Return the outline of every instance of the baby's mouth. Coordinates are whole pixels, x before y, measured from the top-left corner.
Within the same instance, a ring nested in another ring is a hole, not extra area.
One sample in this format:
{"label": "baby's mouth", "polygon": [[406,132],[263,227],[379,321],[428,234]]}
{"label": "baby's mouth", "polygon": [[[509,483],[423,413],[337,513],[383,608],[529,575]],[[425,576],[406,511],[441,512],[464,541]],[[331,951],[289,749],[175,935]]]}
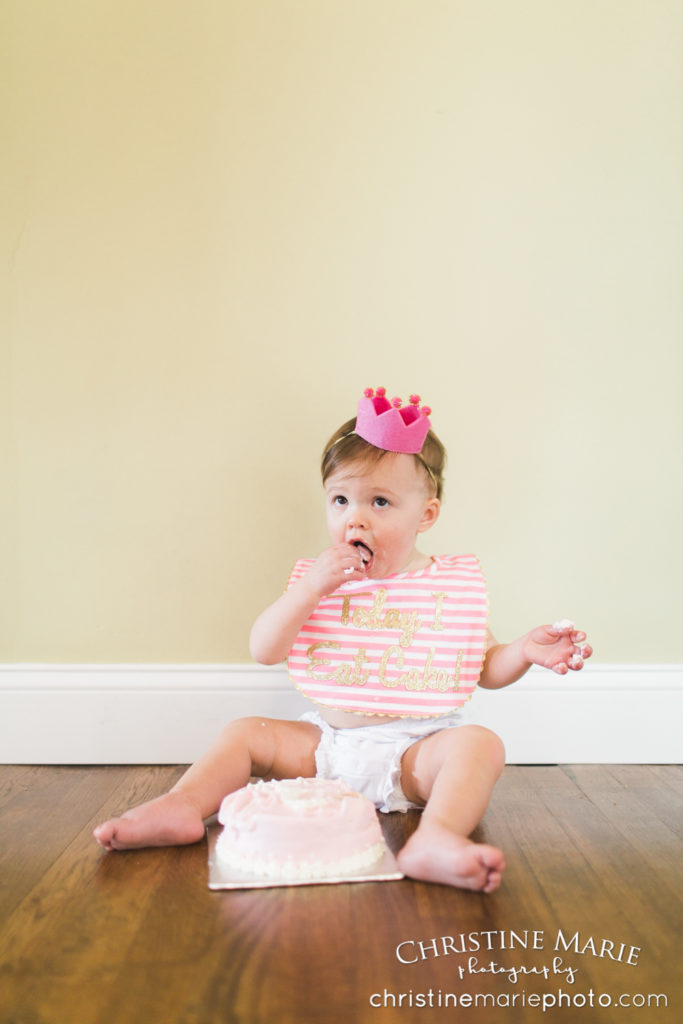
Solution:
{"label": "baby's mouth", "polygon": [[359,550],[364,569],[366,569],[371,565],[373,558],[373,551],[363,542],[359,540],[356,540],[351,543]]}

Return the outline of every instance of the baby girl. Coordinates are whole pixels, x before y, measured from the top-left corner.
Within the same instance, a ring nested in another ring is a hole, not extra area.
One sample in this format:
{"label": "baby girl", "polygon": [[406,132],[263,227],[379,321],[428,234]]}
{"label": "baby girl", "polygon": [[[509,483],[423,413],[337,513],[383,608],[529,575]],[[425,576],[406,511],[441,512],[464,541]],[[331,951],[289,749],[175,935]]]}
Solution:
{"label": "baby girl", "polygon": [[315,705],[298,722],[250,717],[229,722],[212,746],[168,793],[102,824],[94,832],[97,841],[108,850],[197,842],[205,835],[204,819],[216,812],[225,795],[247,784],[250,778],[340,777],[370,798],[381,812],[422,808],[419,825],[398,854],[398,864],[406,876],[487,892],[498,888],[505,865],[503,853],[492,845],[476,843],[469,837],[484,814],[505,758],[502,741],[487,728],[468,723],[464,706],[477,685],[494,690],[516,682],[534,663],[560,674],[581,669],[592,651],[584,633],[567,620],[534,628],[511,643],[499,644],[488,629],[487,587],[476,559],[468,555],[429,556],[418,549],[418,541],[437,521],[441,508],[445,449],[430,427],[430,412],[414,394],[407,405],[378,389],[365,391],[356,415],[331,436],[322,456],[322,474],[330,546],[316,558],[297,562],[286,591],[261,613],[250,632],[252,657],[266,665],[288,660],[291,679]]}

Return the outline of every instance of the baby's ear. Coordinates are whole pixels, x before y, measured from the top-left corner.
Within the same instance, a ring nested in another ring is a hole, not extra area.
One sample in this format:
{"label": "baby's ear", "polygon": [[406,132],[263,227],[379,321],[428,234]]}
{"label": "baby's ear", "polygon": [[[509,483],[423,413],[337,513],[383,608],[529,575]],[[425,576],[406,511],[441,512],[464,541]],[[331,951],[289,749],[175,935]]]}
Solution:
{"label": "baby's ear", "polygon": [[418,528],[418,532],[425,532],[435,524],[440,514],[440,501],[435,497],[431,497],[426,503],[424,510],[422,519]]}

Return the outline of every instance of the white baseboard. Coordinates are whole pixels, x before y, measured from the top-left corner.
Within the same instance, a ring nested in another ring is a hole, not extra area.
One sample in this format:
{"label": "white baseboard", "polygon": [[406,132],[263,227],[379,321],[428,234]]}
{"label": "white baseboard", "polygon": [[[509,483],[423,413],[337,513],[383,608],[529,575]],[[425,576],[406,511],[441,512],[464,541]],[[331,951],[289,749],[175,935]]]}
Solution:
{"label": "white baseboard", "polygon": [[[271,668],[244,665],[24,665],[0,665],[0,764],[182,764],[192,762],[204,751],[225,722],[246,714],[294,719],[312,705],[294,690],[283,665]],[[683,718],[683,665],[595,665],[562,678],[536,669],[505,691],[477,691],[470,704],[473,720],[494,729],[505,741],[508,763],[680,763],[682,750],[681,725]]]}

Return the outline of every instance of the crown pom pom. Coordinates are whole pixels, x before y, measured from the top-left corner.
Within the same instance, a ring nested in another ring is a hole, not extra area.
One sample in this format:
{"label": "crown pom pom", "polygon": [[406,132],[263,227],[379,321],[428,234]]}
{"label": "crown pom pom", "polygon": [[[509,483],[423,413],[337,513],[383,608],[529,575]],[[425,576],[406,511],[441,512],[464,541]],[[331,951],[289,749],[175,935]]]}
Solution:
{"label": "crown pom pom", "polygon": [[409,405],[404,406],[401,397],[394,397],[391,401],[386,398],[386,390],[383,386],[375,389],[366,388],[363,393],[364,397],[359,401],[355,432],[367,442],[380,449],[396,453],[419,454],[431,425],[428,417],[432,410],[427,406],[420,407],[420,395],[410,394]]}

